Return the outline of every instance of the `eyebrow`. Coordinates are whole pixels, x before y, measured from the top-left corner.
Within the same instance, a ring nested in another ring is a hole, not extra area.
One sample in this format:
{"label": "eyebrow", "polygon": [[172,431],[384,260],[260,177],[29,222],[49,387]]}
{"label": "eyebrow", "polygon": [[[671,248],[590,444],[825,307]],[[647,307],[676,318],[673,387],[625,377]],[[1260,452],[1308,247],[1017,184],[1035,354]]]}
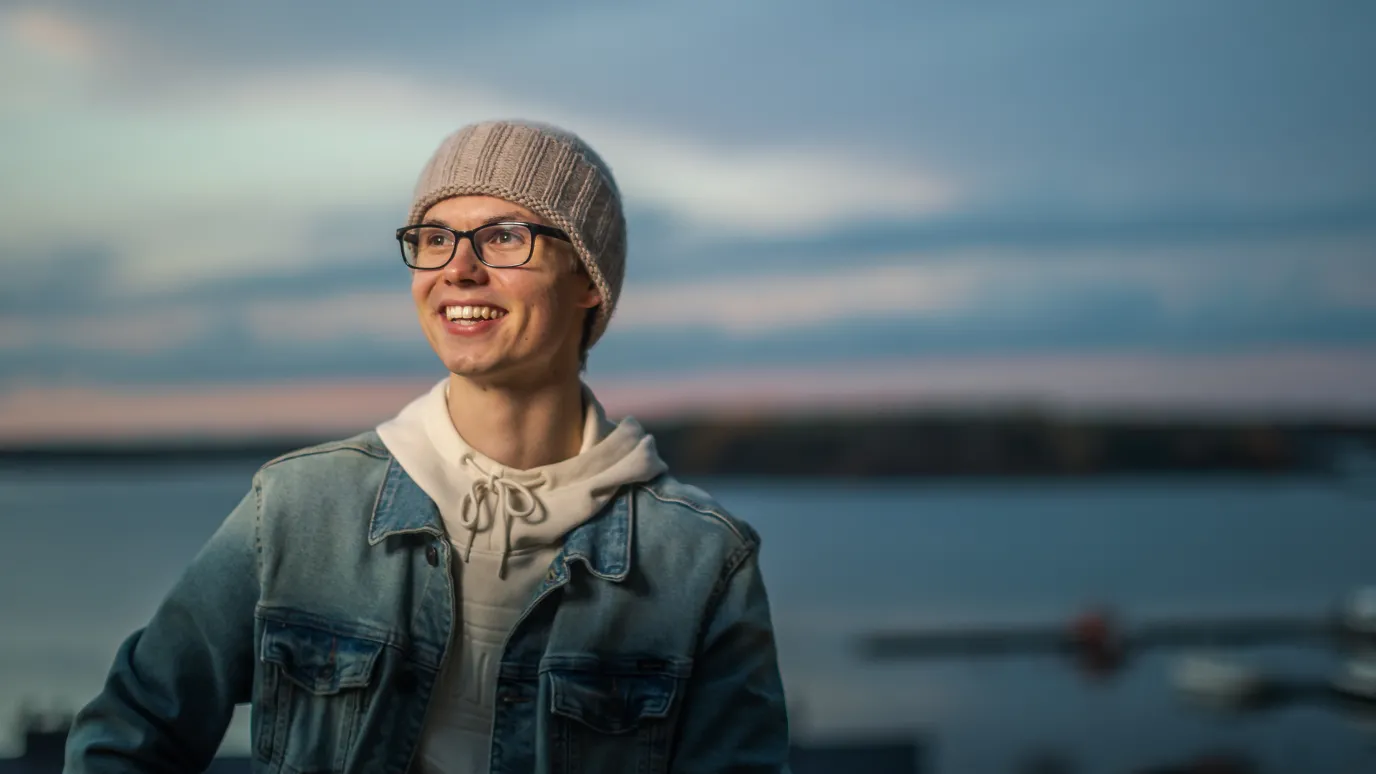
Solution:
{"label": "eyebrow", "polygon": [[[505,222],[537,222],[535,221],[527,221],[526,216],[519,212],[515,211],[510,211],[487,217],[474,227],[479,228],[496,223]],[[433,218],[428,218],[419,225],[427,225],[440,226],[458,231],[462,230],[442,220]]]}

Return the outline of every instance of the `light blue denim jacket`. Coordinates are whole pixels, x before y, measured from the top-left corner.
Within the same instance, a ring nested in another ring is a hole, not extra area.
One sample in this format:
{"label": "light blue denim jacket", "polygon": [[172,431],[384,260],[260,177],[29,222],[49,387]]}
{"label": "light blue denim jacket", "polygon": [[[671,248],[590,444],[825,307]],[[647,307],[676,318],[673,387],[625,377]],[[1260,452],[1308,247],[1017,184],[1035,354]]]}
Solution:
{"label": "light blue denim jacket", "polygon": [[[435,506],[372,433],[295,452],[266,464],[255,476],[250,491],[198,555],[146,625],[121,645],[103,691],[78,714],[68,739],[66,771],[71,773],[199,771],[207,765],[222,739],[236,704],[252,701],[252,759],[254,772],[406,772],[413,759],[432,693],[446,661],[456,608],[451,549]],[[758,567],[759,536],[699,491],[667,476],[625,488],[596,516],[571,532],[506,642],[499,674],[489,771],[502,774],[787,772],[788,726],[767,595]]]}

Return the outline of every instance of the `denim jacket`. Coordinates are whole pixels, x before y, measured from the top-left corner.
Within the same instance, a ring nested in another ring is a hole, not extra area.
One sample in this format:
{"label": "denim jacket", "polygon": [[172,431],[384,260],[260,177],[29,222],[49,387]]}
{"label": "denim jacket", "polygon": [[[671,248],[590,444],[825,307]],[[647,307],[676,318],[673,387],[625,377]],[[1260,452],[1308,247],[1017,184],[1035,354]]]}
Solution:
{"label": "denim jacket", "polygon": [[[68,740],[66,772],[198,771],[209,765],[238,703],[252,702],[252,771],[405,773],[412,764],[430,700],[449,651],[457,601],[449,564],[455,560],[436,507],[371,433],[287,454],[259,469],[248,492],[183,574],[147,625],[121,644],[103,691],[77,715]],[[666,476],[624,488],[599,514],[571,532],[503,647],[490,749],[490,772],[505,774],[787,772],[788,726],[768,601],[758,566],[759,537],[747,524],[727,514],[702,492]]]}

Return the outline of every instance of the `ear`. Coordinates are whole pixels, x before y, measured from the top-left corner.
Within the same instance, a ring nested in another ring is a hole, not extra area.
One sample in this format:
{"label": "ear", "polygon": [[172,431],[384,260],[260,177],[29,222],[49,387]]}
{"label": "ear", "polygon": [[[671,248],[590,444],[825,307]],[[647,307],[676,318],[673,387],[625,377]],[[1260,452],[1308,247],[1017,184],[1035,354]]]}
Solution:
{"label": "ear", "polygon": [[602,305],[602,297],[600,292],[590,277],[588,277],[586,285],[579,297],[579,307],[589,309]]}
{"label": "ear", "polygon": [[584,283],[578,294],[577,305],[581,308],[589,309],[598,306],[602,303],[602,298],[594,280],[574,251],[570,249],[568,253],[572,271],[575,276],[582,279]]}

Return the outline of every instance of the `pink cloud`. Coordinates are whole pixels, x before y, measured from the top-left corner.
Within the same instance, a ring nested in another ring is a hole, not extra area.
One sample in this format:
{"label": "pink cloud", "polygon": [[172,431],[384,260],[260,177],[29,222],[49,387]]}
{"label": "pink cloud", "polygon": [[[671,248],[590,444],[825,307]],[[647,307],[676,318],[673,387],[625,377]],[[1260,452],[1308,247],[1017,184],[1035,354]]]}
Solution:
{"label": "pink cloud", "polygon": [[194,386],[21,388],[0,396],[0,442],[126,438],[300,436],[325,436],[363,429],[389,416],[430,384],[429,380],[379,380],[358,379],[346,381],[297,381],[247,385]]}
{"label": "pink cloud", "polygon": [[103,47],[103,43],[93,30],[69,16],[62,15],[49,9],[31,8],[13,9],[0,16],[10,25],[10,36],[18,42],[60,60],[87,62],[94,58]]}
{"label": "pink cloud", "polygon": [[1376,348],[1333,349],[1197,355],[1128,353],[995,355],[932,357],[896,362],[822,364],[767,371],[707,373],[670,381],[662,379],[592,381],[606,404],[651,415],[699,412],[752,414],[809,411],[875,411],[915,407],[928,409],[1033,406],[1059,412],[1086,412],[1290,416],[1376,416]]}

